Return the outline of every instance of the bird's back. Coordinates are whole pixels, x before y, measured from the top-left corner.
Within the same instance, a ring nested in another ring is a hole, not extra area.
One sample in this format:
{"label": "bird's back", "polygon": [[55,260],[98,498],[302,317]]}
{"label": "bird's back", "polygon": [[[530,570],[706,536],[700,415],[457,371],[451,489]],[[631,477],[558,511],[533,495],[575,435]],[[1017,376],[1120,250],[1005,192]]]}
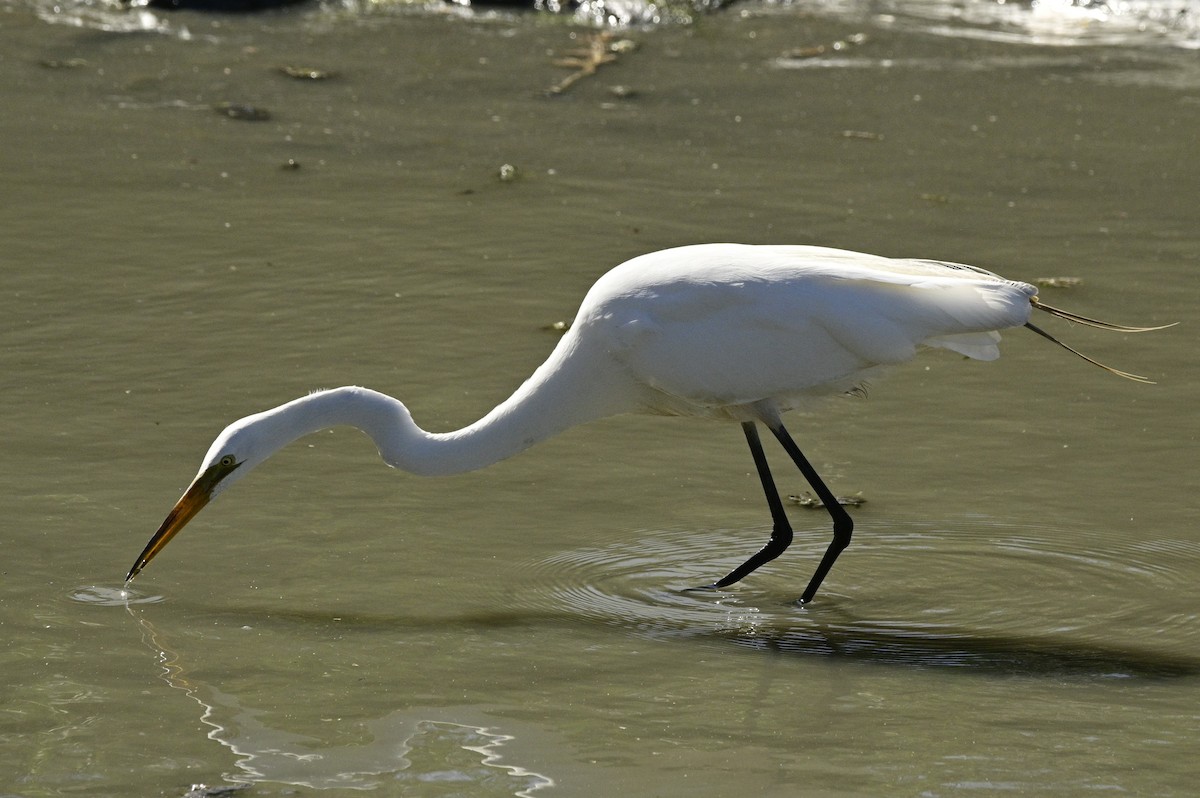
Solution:
{"label": "bird's back", "polygon": [[933,261],[892,259],[821,247],[708,244],[650,253],[623,263],[598,280],[583,302],[572,331],[607,353],[644,389],[641,404],[650,412],[745,417],[739,408],[768,399],[782,411],[802,403],[805,398],[851,390],[879,369],[910,359],[921,345],[947,348],[984,361],[998,357],[996,330],[1025,324],[1035,288],[972,267]]}

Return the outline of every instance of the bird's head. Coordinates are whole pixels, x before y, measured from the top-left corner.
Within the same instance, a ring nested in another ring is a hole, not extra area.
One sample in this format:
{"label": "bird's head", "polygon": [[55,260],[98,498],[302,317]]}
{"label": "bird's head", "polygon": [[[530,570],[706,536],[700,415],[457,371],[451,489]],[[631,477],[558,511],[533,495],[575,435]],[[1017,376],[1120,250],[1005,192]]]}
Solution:
{"label": "bird's head", "polygon": [[242,419],[230,425],[216,438],[210,447],[195,478],[171,510],[128,572],[126,582],[132,580],[167,544],[176,534],[214,498],[268,457],[275,450],[270,421],[265,414],[257,414]]}

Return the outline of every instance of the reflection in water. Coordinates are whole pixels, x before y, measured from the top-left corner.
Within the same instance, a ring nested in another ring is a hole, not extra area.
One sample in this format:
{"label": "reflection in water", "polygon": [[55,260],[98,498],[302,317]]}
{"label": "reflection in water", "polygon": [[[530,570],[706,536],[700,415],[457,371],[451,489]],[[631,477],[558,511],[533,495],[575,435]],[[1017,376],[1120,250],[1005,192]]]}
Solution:
{"label": "reflection in water", "polygon": [[781,70],[803,71],[826,70],[862,70],[874,73],[901,72],[929,73],[940,72],[953,73],[980,72],[993,74],[1002,71],[1021,70],[1043,75],[1117,85],[1149,85],[1193,87],[1200,83],[1200,73],[1188,59],[1170,56],[1148,57],[1145,51],[1133,50],[1117,52],[1106,59],[1105,70],[1096,70],[1088,55],[1058,51],[1029,50],[1024,52],[980,56],[965,60],[949,53],[945,56],[913,56],[897,57],[887,54],[836,54],[820,57],[804,57],[788,52],[771,60],[772,67]]}
{"label": "reflection in water", "polygon": [[238,773],[225,776],[235,782],[272,782],[318,789],[372,789],[385,784],[423,785],[426,795],[437,784],[468,785],[472,795],[525,796],[555,783],[548,777],[516,765],[505,764],[499,749],[514,738],[483,727],[414,717],[410,712],[397,710],[364,724],[371,740],[361,744],[332,745],[320,739],[272,727],[261,710],[243,707],[238,698],[189,677],[181,656],[166,644],[161,633],[149,620],[129,607],[129,612],[141,629],[143,642],[154,651],[162,668],[161,678],[170,686],[183,692],[202,707],[201,721],[212,729],[207,736],[235,753]]}
{"label": "reflection in water", "polygon": [[[1050,46],[1156,44],[1193,49],[1200,47],[1200,18],[1193,0],[1127,0],[1117,3],[1076,0],[1033,0],[1029,2],[1006,2],[999,0],[827,0],[822,2],[783,0],[765,3],[741,3],[745,15],[800,12],[850,24],[905,30],[947,37]],[[686,24],[734,4],[732,0],[533,0],[452,0],[340,0],[301,8],[318,25],[328,25],[330,19],[352,20],[359,17],[391,13],[458,16],[470,20],[478,14],[495,17],[498,5],[570,13],[578,22],[599,26]],[[194,38],[187,24],[177,22],[170,12],[149,10],[144,2],[97,2],[93,0],[29,0],[43,21],[115,32],[153,32],[188,39]]]}
{"label": "reflection in water", "polygon": [[958,668],[968,671],[1030,676],[1104,678],[1160,678],[1200,676],[1200,657],[1164,653],[1099,643],[1081,643],[1060,639],[1031,636],[980,634],[969,630],[872,628],[867,625],[847,624],[804,630],[759,632],[753,635],[729,635],[728,639],[740,646],[789,654],[824,655],[875,662],[939,668]]}
{"label": "reflection in water", "polygon": [[[1131,628],[1170,629],[1171,639],[1195,641],[1197,614],[1163,614],[1155,599],[1186,587],[1185,576],[1200,567],[1200,544],[1182,541],[1171,544],[1166,558],[1162,543],[1096,539],[1090,551],[1058,551],[1052,543],[1065,537],[1053,529],[1017,531],[989,521],[956,521],[957,532],[915,524],[895,524],[888,533],[864,528],[849,554],[854,563],[817,603],[801,607],[791,600],[824,547],[824,533],[802,534],[769,574],[755,574],[754,583],[725,591],[688,590],[722,569],[724,559],[742,553],[731,532],[644,531],[640,540],[567,551],[531,565],[538,584],[532,600],[542,609],[566,606],[570,612],[654,638],[709,638],[756,650],[845,658],[876,663],[1022,675],[1107,678],[1200,676],[1200,660],[1191,644],[1182,653],[1147,649],[1142,640],[1116,641],[1112,630],[1115,619],[1136,618]],[[788,574],[786,588],[778,587],[778,574]]]}
{"label": "reflection in water", "polygon": [[862,2],[849,4],[878,19],[892,19],[897,27],[954,38],[969,38],[1008,43],[1057,46],[1146,43],[1160,41],[1178,46],[1195,47],[1198,30],[1193,7],[1189,13],[1188,3],[1174,0],[1132,0],[1111,3],[1100,0],[1031,0],[1027,2],[1005,2],[1001,0],[977,0],[973,2],[948,2],[944,0],[904,0],[900,2]]}

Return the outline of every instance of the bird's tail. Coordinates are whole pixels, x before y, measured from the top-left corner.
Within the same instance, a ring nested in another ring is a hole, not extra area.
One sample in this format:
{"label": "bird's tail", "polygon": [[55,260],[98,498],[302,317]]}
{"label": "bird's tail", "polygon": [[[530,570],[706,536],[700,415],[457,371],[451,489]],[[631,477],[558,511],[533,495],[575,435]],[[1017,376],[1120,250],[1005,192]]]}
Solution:
{"label": "bird's tail", "polygon": [[[1115,324],[1083,316],[1042,303],[1036,295],[1029,300],[1033,307],[1062,319],[1105,330],[1129,333],[1137,333],[1155,331],[1173,327],[1176,323],[1152,327],[1135,327]],[[1041,336],[1049,340],[1086,361],[1120,377],[1143,383],[1154,384],[1150,379],[1105,365],[1087,356],[1031,323],[1023,325]]]}

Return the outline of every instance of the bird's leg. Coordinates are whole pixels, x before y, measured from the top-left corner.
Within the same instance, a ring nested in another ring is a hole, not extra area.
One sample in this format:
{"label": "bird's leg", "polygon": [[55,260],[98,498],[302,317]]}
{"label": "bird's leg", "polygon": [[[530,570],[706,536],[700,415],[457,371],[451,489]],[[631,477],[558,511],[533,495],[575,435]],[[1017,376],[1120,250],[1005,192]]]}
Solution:
{"label": "bird's leg", "polygon": [[777,420],[769,426],[773,433],[792,459],[830,514],[833,524],[833,538],[808,585],[799,601],[804,604],[812,601],[823,580],[830,570],[839,555],[850,543],[853,529],[853,522],[849,514],[824,483],[781,423]]}
{"label": "bird's leg", "polygon": [[741,565],[713,584],[712,588],[722,588],[739,581],[762,565],[778,557],[791,544],[793,532],[787,517],[779,494],[771,474],[756,426],[755,422],[744,422],[742,426],[769,506],[773,521],[772,535],[766,545]]}

